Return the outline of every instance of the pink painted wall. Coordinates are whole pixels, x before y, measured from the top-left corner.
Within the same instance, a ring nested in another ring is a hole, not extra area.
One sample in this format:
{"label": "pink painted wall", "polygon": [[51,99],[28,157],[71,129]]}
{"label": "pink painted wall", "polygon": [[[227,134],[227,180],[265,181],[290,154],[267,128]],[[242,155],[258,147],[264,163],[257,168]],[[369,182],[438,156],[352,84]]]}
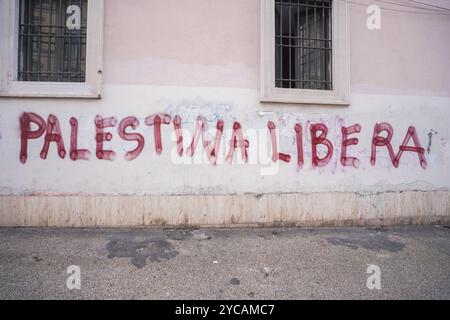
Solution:
{"label": "pink painted wall", "polygon": [[[363,6],[350,6],[351,46],[351,80],[353,92],[392,94],[435,95],[450,96],[450,15],[411,14],[382,10],[381,15],[381,30],[371,31],[365,27],[367,15]],[[446,7],[450,7],[450,1],[433,1],[429,0],[424,2],[440,4]],[[382,7],[384,3],[377,3]]]}
{"label": "pink painted wall", "polygon": [[173,0],[144,0],[124,1],[113,0],[105,2],[105,84],[136,84],[233,87],[254,88],[258,85],[259,63],[259,0],[191,0],[187,1]]}
{"label": "pink painted wall", "polygon": [[[259,0],[191,0],[187,1],[173,0],[135,0],[131,1],[109,0],[105,2],[105,84],[139,84],[246,88],[257,89],[259,76]],[[411,14],[381,10],[381,30],[370,31],[366,27],[366,7],[350,5],[351,63],[351,77],[352,93],[363,93],[450,96],[450,16],[440,15]],[[432,3],[445,5],[446,1],[428,1]],[[357,0],[370,4],[374,1]]]}

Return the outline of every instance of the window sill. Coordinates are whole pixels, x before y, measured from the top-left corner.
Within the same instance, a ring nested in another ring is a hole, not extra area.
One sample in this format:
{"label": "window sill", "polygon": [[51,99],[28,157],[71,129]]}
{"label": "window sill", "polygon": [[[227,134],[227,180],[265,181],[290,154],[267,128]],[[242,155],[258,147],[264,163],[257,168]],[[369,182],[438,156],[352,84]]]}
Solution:
{"label": "window sill", "polygon": [[92,99],[101,99],[101,94],[99,90],[86,83],[38,82],[11,81],[5,90],[0,90],[0,97],[13,97],[26,98],[30,97],[37,98],[69,98]]}
{"label": "window sill", "polygon": [[261,94],[260,102],[265,103],[283,103],[290,104],[327,105],[331,105],[348,106],[350,103],[347,94],[340,94],[336,91],[305,90],[299,89],[289,89],[271,88],[268,92],[264,90]]}
{"label": "window sill", "polygon": [[338,99],[340,98],[332,99],[323,99],[319,98],[315,99],[311,98],[312,99],[303,99],[289,98],[273,97],[271,98],[261,98],[260,101],[262,103],[278,103],[293,104],[324,105],[331,105],[348,106],[351,104],[345,99]]}

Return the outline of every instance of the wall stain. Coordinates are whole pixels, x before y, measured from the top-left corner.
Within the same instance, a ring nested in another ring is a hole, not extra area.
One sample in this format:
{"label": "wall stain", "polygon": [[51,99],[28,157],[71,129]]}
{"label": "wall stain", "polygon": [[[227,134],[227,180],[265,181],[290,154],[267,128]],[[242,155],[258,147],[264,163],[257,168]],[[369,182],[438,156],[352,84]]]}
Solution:
{"label": "wall stain", "polygon": [[388,235],[384,232],[366,234],[368,233],[352,233],[344,237],[326,237],[327,242],[334,245],[344,246],[355,250],[361,247],[368,250],[379,251],[383,250],[393,252],[397,252],[403,250],[405,246],[403,243],[390,239]]}
{"label": "wall stain", "polygon": [[259,200],[265,195],[261,193],[257,194],[256,193],[255,197],[258,201]]}
{"label": "wall stain", "polygon": [[438,131],[436,131],[432,129],[431,129],[428,134],[428,138],[429,138],[427,149],[427,153],[430,154],[432,142],[432,136],[438,133],[436,132]]}
{"label": "wall stain", "polygon": [[131,263],[138,268],[143,268],[149,260],[153,262],[160,262],[163,258],[168,260],[177,256],[178,252],[164,233],[154,232],[131,231],[129,232],[121,232],[113,236],[109,241],[106,246],[108,253],[108,258],[131,258]]}
{"label": "wall stain", "polygon": [[185,240],[192,238],[193,235],[191,230],[173,229],[167,229],[165,230],[167,238],[171,239],[172,240],[182,241]]}

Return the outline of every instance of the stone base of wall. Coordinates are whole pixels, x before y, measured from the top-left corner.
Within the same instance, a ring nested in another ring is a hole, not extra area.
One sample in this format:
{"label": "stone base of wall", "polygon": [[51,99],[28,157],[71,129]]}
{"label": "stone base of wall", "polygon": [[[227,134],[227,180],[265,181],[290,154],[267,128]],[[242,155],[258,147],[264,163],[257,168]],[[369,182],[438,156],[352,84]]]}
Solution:
{"label": "stone base of wall", "polygon": [[17,227],[31,226],[84,227],[162,226],[166,227],[271,226],[375,226],[405,224],[450,224],[450,191],[405,191],[364,194],[356,193],[303,193],[281,194],[209,195],[145,196],[48,196],[0,196],[0,226]]}

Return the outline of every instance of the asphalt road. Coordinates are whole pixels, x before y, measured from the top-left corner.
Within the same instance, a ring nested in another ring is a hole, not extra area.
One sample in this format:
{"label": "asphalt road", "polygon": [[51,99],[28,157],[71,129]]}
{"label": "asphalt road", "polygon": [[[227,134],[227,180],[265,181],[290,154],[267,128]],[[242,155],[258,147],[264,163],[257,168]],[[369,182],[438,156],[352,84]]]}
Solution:
{"label": "asphalt road", "polygon": [[[217,229],[195,230],[137,229],[18,229],[0,228],[0,299],[361,299],[450,299],[450,226],[409,226],[386,228],[269,229]],[[82,288],[69,290],[66,283],[68,277],[67,268],[72,265],[79,266]],[[380,289],[368,289],[367,280],[372,274],[366,273],[369,264],[380,267]]]}

